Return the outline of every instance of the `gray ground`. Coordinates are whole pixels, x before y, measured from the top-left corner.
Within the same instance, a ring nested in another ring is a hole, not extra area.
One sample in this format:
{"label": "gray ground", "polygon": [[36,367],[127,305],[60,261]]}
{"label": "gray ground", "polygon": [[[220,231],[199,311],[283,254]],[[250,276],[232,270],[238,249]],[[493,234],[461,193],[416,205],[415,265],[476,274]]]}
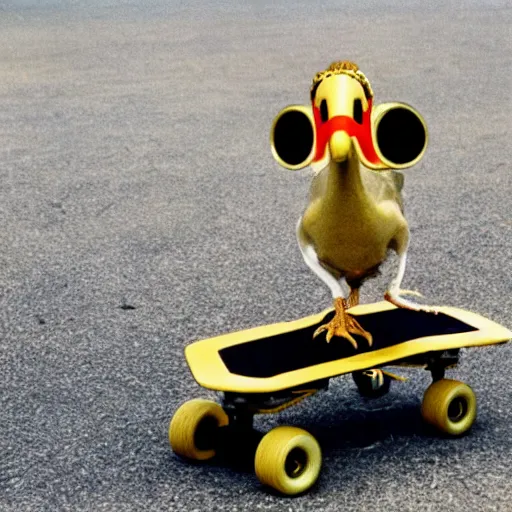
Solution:
{"label": "gray ground", "polygon": [[[377,102],[399,100],[413,104],[424,114],[430,129],[430,146],[423,162],[406,174],[407,210],[413,235],[405,287],[421,290],[430,302],[469,308],[512,327],[511,240],[511,10],[506,1],[432,2],[347,2],[214,2],[50,2],[0,0],[0,401],[0,507],[1,511],[56,510],[124,511],[135,510],[320,510],[463,511],[512,510],[512,397],[510,385],[512,345],[468,351],[454,377],[471,383],[479,399],[479,417],[469,436],[454,441],[437,436],[420,422],[419,403],[430,378],[426,372],[411,371],[409,384],[397,384],[386,398],[368,403],[358,397],[350,379],[338,379],[327,392],[281,414],[257,419],[258,430],[289,423],[311,429],[324,450],[324,468],[318,483],[306,496],[290,499],[265,492],[253,474],[222,465],[194,465],[181,462],[169,450],[166,426],[176,407],[189,398],[211,395],[194,384],[183,357],[183,347],[194,339],[317,312],[330,304],[328,290],[307,270],[296,247],[293,229],[305,203],[310,176],[281,170],[269,155],[268,130],[274,115],[288,103],[307,103],[310,78],[334,59],[356,60],[372,82]],[[364,302],[381,298],[393,270],[392,264],[362,291]]]}

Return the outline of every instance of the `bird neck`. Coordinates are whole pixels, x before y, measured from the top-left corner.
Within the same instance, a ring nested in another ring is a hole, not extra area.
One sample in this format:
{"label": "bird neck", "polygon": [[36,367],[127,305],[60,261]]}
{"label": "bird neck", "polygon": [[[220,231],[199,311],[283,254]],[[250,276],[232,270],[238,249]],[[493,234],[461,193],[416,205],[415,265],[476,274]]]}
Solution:
{"label": "bird neck", "polygon": [[360,165],[357,155],[355,153],[349,157],[346,161],[340,163],[330,162],[329,167],[326,193],[324,199],[326,206],[345,212],[367,210],[371,207],[372,203],[362,181]]}

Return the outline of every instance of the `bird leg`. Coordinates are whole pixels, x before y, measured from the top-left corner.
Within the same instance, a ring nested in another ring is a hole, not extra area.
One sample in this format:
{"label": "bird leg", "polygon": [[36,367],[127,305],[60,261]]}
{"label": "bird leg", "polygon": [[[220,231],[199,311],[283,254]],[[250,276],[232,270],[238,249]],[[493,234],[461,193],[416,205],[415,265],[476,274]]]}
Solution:
{"label": "bird leg", "polygon": [[359,304],[359,288],[353,288],[350,290],[350,294],[347,300],[347,308],[351,308]]}
{"label": "bird leg", "polygon": [[326,336],[326,341],[329,343],[333,336],[344,338],[348,340],[353,346],[355,349],[359,348],[356,341],[351,334],[356,334],[366,338],[370,347],[373,342],[372,334],[364,330],[356,320],[345,311],[349,308],[346,300],[341,297],[335,297],[334,302],[335,314],[331,321],[319,327],[314,333],[313,338],[317,337],[322,332],[327,331]]}
{"label": "bird leg", "polygon": [[395,278],[394,278],[384,296],[385,300],[400,308],[416,311],[421,311],[436,314],[438,313],[438,309],[434,307],[425,305],[417,304],[402,297],[401,294],[406,293],[406,294],[421,295],[414,292],[412,293],[405,290],[400,290],[400,286],[404,275],[406,263],[407,253],[405,250],[400,256],[398,272]]}
{"label": "bird leg", "polygon": [[387,301],[399,308],[419,312],[424,312],[436,314],[439,312],[438,308],[431,306],[420,304],[415,303],[406,299],[400,295],[401,290],[397,290],[395,293],[391,290],[389,290],[385,293],[384,297]]}
{"label": "bird leg", "polygon": [[324,283],[328,285],[334,298],[335,316],[331,321],[317,329],[312,337],[314,338],[323,331],[327,331],[326,338],[328,343],[333,336],[345,338],[357,349],[357,343],[350,333],[363,336],[371,347],[373,340],[371,334],[363,329],[355,319],[346,313],[346,309],[358,303],[359,299],[359,289],[352,289],[348,301],[344,297],[344,291],[337,279],[322,266],[314,249],[311,245],[307,244],[301,242],[300,231],[300,221],[297,230],[300,250],[306,263],[310,268]]}

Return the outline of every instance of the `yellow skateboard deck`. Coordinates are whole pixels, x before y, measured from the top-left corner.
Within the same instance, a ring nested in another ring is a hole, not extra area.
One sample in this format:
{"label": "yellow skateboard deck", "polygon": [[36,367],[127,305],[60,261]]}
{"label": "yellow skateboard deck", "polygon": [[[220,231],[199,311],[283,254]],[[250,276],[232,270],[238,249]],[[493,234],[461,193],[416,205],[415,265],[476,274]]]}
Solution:
{"label": "yellow skateboard deck", "polygon": [[186,347],[185,353],[188,364],[195,379],[201,386],[212,390],[237,393],[270,393],[293,388],[317,381],[353,372],[390,365],[410,365],[425,366],[426,356],[456,349],[504,343],[512,339],[512,332],[500,325],[475,313],[452,307],[440,307],[437,315],[400,309],[386,301],[353,307],[349,313],[355,317],[362,327],[372,333],[373,343],[371,348],[363,337],[354,336],[358,343],[357,351],[346,339],[334,338],[327,344],[324,333],[313,340],[313,334],[319,326],[330,320],[334,313],[332,309],[294,321],[273,324],[219,336],[195,342]]}

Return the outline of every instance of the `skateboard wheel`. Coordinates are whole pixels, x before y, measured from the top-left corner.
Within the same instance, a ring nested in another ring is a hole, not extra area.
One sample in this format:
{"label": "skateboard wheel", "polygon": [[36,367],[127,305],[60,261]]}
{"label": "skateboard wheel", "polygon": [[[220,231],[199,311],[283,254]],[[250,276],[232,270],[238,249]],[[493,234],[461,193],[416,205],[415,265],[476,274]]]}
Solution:
{"label": "skateboard wheel", "polygon": [[322,460],[321,451],[317,441],[311,434],[299,428],[286,426],[280,426],[273,429],[264,436],[257,447],[255,458],[255,468],[256,474],[261,483],[275,489],[284,494],[293,495],[301,493],[309,489],[316,481],[320,471]]}
{"label": "skateboard wheel", "polygon": [[215,402],[209,400],[199,399],[195,399],[187,402],[180,406],[174,415],[170,423],[169,430],[169,440],[173,451],[178,455],[189,459],[198,460],[206,460],[215,456],[216,432],[219,427],[226,426],[229,422],[229,418],[221,406]]}
{"label": "skateboard wheel", "polygon": [[351,373],[360,394],[365,397],[372,398],[376,398],[384,395],[389,391],[391,378],[384,374],[382,370],[378,369],[374,369]]}
{"label": "skateboard wheel", "polygon": [[424,420],[443,432],[455,436],[461,435],[470,429],[476,418],[477,406],[475,394],[469,386],[459,381],[447,379],[441,379],[431,384],[427,389],[424,395],[421,412]]}

